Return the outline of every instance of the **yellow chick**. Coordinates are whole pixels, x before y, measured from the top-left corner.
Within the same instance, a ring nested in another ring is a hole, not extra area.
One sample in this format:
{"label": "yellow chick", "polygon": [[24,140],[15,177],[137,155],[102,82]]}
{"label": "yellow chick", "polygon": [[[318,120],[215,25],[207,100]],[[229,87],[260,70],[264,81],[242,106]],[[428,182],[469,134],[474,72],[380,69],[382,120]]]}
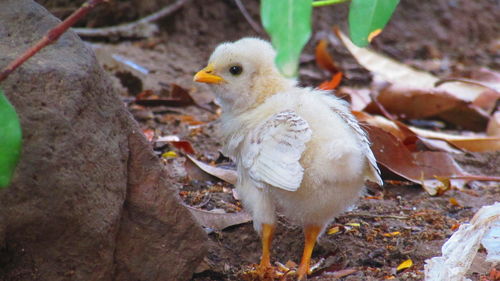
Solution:
{"label": "yellow chick", "polygon": [[244,38],[238,41],[219,45],[210,57],[208,66],[195,74],[194,81],[213,84],[217,100],[222,109],[220,132],[224,142],[223,153],[232,158],[237,165],[238,180],[236,188],[244,206],[252,215],[255,230],[262,236],[262,254],[259,270],[265,271],[270,265],[270,248],[278,212],[304,228],[305,246],[297,274],[300,281],[309,273],[311,255],[318,236],[333,218],[355,202],[367,179],[382,185],[379,171],[366,134],[351,113],[346,102],[325,91],[297,86],[296,81],[282,76],[275,65],[275,51],[267,41],[255,38]]}

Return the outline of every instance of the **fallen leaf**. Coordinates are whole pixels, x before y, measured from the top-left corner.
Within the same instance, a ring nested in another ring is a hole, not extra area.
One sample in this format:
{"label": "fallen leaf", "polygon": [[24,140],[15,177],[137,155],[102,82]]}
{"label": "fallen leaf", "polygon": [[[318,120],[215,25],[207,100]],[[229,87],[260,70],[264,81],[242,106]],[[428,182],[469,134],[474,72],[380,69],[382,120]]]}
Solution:
{"label": "fallen leaf", "polygon": [[168,151],[164,153],[160,156],[163,158],[175,158],[177,157],[177,153],[174,151]]}
{"label": "fallen leaf", "polygon": [[458,202],[456,198],[453,197],[449,198],[449,200],[450,204],[454,206],[459,207],[461,206]]}
{"label": "fallen leaf", "polygon": [[170,141],[171,144],[178,149],[189,155],[190,154],[194,155],[196,152],[190,142],[184,140],[182,141]]}
{"label": "fallen leaf", "polygon": [[500,83],[494,83],[486,81],[482,81],[466,78],[456,77],[452,77],[454,78],[445,78],[441,79],[436,82],[435,83],[436,88],[437,87],[443,84],[453,82],[459,82],[467,84],[470,84],[483,87],[489,89],[498,93],[500,93]]}
{"label": "fallen leaf", "polygon": [[442,152],[434,152],[428,151],[412,153],[403,143],[390,133],[376,127],[369,125],[365,127],[372,142],[372,150],[377,160],[378,164],[395,174],[415,183],[423,185],[424,189],[431,195],[437,195],[439,191],[444,186],[442,179],[450,179],[450,185],[461,189],[467,181],[473,180],[496,181],[500,181],[500,177],[479,175],[472,175],[464,172],[449,154]]}
{"label": "fallen leaf", "polygon": [[382,200],[383,198],[383,196],[366,196],[363,198],[368,200],[369,199],[378,200]]}
{"label": "fallen leaf", "polygon": [[463,153],[463,151],[451,145],[447,142],[443,140],[437,139],[431,139],[420,136],[419,137],[419,138],[425,146],[428,149],[432,151],[442,151],[444,152],[458,154]]}
{"label": "fallen leaf", "polygon": [[209,211],[202,210],[186,205],[184,205],[191,213],[199,224],[205,227],[211,228],[217,230],[222,230],[228,227],[245,223],[252,221],[252,216],[244,211],[242,211],[235,213],[225,213]]}
{"label": "fallen leaf", "polygon": [[385,131],[390,133],[401,141],[407,146],[415,143],[416,139],[415,138],[416,136],[426,145],[436,148],[439,146],[441,150],[455,153],[460,152],[451,147],[431,141],[434,140],[438,140],[445,141],[455,147],[472,152],[479,152],[496,151],[500,150],[500,136],[486,136],[483,134],[477,134],[470,132],[467,136],[459,135],[454,135],[417,128],[412,126],[408,126],[398,121],[391,121],[384,117],[376,115],[371,115],[365,112],[352,111],[353,113],[359,121],[365,122],[370,125],[383,129]]}
{"label": "fallen leaf", "polygon": [[405,143],[408,138],[415,138],[415,133],[408,129],[403,130],[400,128],[408,128],[403,124],[399,124],[384,117],[376,115],[371,115],[365,112],[361,112],[353,111],[353,113],[358,120],[358,121],[365,122],[370,125],[383,129],[385,131],[390,133],[397,138],[402,142]]}
{"label": "fallen leaf", "polygon": [[231,191],[234,199],[239,200],[240,200],[240,198],[236,189],[232,189]]}
{"label": "fallen leaf", "polygon": [[483,110],[471,104],[484,90],[485,87],[463,83],[448,83],[437,87],[433,86],[440,79],[429,73],[417,70],[366,48],[360,48],[356,46],[340,31],[336,29],[336,34],[359,63],[374,75],[374,84],[379,90],[378,99],[389,112],[397,114],[405,118],[420,118],[432,116],[438,116],[445,120],[469,129],[483,130],[486,126],[488,116]]}
{"label": "fallen leaf", "polygon": [[414,127],[408,127],[418,135],[426,138],[433,139],[443,140],[457,147],[468,151],[475,152],[497,151],[500,150],[500,136],[487,136],[479,134],[471,134],[467,136],[461,136],[432,131],[418,128]]}
{"label": "fallen leaf", "polygon": [[[405,85],[397,84],[389,84],[378,89],[377,100],[390,112],[404,119],[414,119],[436,117],[471,130],[482,130],[486,127],[488,119],[488,114],[480,108],[468,102],[459,99],[451,95],[446,90],[438,89],[412,88]],[[370,112],[378,112],[378,108],[371,104],[365,109]]]}
{"label": "fallen leaf", "polygon": [[235,170],[232,170],[220,168],[212,166],[209,165],[197,160],[191,156],[187,154],[187,158],[202,170],[207,173],[231,184],[235,184],[237,180],[237,174]]}
{"label": "fallen leaf", "polygon": [[318,43],[315,50],[315,56],[316,64],[321,68],[327,70],[333,74],[338,73],[339,71],[328,51],[327,52],[328,41],[324,39],[321,39]]}
{"label": "fallen leaf", "polygon": [[351,110],[356,111],[363,111],[366,107],[368,105],[371,103],[370,91],[369,89],[361,88],[355,88],[347,87],[343,86],[337,90],[338,94],[338,95],[342,96],[343,95],[347,95],[349,96],[351,101],[350,104],[351,106]]}
{"label": "fallen leaf", "polygon": [[165,136],[161,136],[156,139],[156,142],[167,142],[176,141],[180,141],[180,138],[178,136],[174,135],[169,135]]}
{"label": "fallen leaf", "polygon": [[489,136],[493,136],[500,137],[500,111],[496,111],[491,117],[488,123],[486,133]]}
{"label": "fallen leaf", "polygon": [[346,225],[354,227],[360,227],[361,226],[360,223],[350,222],[348,223],[346,223]]}
{"label": "fallen leaf", "polygon": [[171,84],[170,98],[164,98],[142,99],[136,98],[135,104],[146,106],[161,106],[182,107],[189,106],[191,105],[198,106],[194,99],[190,96],[189,92],[185,89],[176,84]]}
{"label": "fallen leaf", "polygon": [[500,280],[500,270],[495,269],[497,268],[492,268],[490,271],[489,277],[491,279],[489,280],[496,281]]}
{"label": "fallen leaf", "polygon": [[401,234],[399,231],[396,231],[394,232],[387,233],[381,234],[385,237],[392,237],[397,236]]}
{"label": "fallen leaf", "polygon": [[335,226],[335,227],[330,228],[327,232],[328,235],[332,235],[338,233],[340,230],[339,226]]}
{"label": "fallen leaf", "polygon": [[[370,126],[365,126],[372,142],[372,150],[379,164],[395,174],[415,183],[422,184],[431,195],[435,195],[437,192],[436,188],[442,184],[434,177],[446,177],[451,178],[455,176],[468,176],[455,162],[447,153],[439,152],[421,152],[411,153],[405,145],[390,133],[376,127]],[[463,180],[457,179],[453,179],[455,185],[459,186],[463,185]]]}
{"label": "fallen leaf", "polygon": [[[418,70],[396,61],[367,48],[360,48],[356,46],[340,31],[336,29],[335,33],[340,38],[344,45],[361,65],[374,74],[381,77],[383,80],[395,85],[399,85],[406,88],[423,89],[431,90],[436,88],[435,83],[439,81],[439,78],[427,72]],[[449,83],[438,88],[445,91],[452,96],[464,101],[471,102],[484,91],[484,87],[462,83]]]}
{"label": "fallen leaf", "polygon": [[332,278],[336,279],[344,277],[349,275],[358,271],[357,269],[343,269],[338,271],[332,272],[325,272],[324,275],[325,275]]}
{"label": "fallen leaf", "polygon": [[153,90],[149,89],[148,89],[141,92],[137,95],[136,94],[136,99],[141,99],[139,100],[146,99],[158,99],[159,97]]}
{"label": "fallen leaf", "polygon": [[297,263],[293,262],[295,261],[289,260],[285,263],[285,266],[288,268],[296,268],[298,266]]}
{"label": "fallen leaf", "polygon": [[155,142],[167,142],[171,144],[173,146],[187,154],[196,154],[196,152],[190,142],[185,140],[181,140],[178,136],[174,135],[169,135],[167,136],[162,136],[157,138]]}
{"label": "fallen leaf", "polygon": [[207,123],[202,121],[197,120],[194,116],[190,115],[181,115],[180,117],[179,115],[179,120],[184,123],[186,123],[191,126],[202,125]]}
{"label": "fallen leaf", "polygon": [[480,94],[472,103],[472,104],[485,110],[485,112],[490,113],[494,111],[497,106],[500,99],[500,93],[495,91],[489,90],[487,90]]}
{"label": "fallen leaf", "polygon": [[152,129],[147,128],[149,129],[145,129],[144,128],[143,133],[148,141],[151,142],[153,139],[155,135],[155,131]]}
{"label": "fallen leaf", "polygon": [[413,266],[413,261],[410,259],[408,259],[406,260],[399,265],[396,269],[398,271],[408,268],[411,268],[409,267]]}
{"label": "fallen leaf", "polygon": [[342,72],[337,72],[337,73],[333,75],[331,80],[330,81],[326,81],[322,83],[318,86],[318,89],[329,91],[327,90],[333,90],[337,88],[342,80],[343,74]]}

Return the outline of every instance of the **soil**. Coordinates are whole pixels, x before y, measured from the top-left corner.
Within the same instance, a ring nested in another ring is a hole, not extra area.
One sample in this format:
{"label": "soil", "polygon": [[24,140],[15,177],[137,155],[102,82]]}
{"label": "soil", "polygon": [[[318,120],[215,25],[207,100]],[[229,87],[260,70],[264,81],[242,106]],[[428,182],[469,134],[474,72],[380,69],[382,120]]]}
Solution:
{"label": "soil", "polygon": [[[202,3],[188,2],[184,8],[161,23],[162,32],[158,36],[144,40],[113,43],[93,42],[99,57],[109,72],[117,77],[116,82],[122,90],[124,100],[144,131],[153,131],[156,136],[176,135],[192,144],[196,151],[196,157],[205,162],[227,165],[228,161],[219,154],[221,144],[216,136],[217,107],[212,103],[213,95],[205,85],[194,85],[192,75],[204,65],[214,46],[220,42],[258,34],[250,28],[233,1],[211,1]],[[339,216],[327,229],[338,227],[338,233],[322,235],[313,253],[313,263],[321,263],[308,280],[397,280],[424,280],[424,260],[441,254],[441,247],[461,223],[467,222],[481,206],[492,204],[500,198],[499,183],[470,182],[463,191],[453,188],[439,196],[431,197],[419,186],[385,174],[383,187],[369,186],[366,193],[351,210]],[[500,64],[497,52],[500,26],[490,24],[500,17],[500,9],[496,1],[442,1],[425,2],[403,1],[386,29],[374,42],[374,48],[399,60],[444,77],[456,73],[463,73],[481,67],[499,70]],[[248,272],[252,265],[258,263],[260,255],[260,241],[250,222],[218,231],[207,229],[210,239],[209,252],[193,277],[192,281],[252,279]],[[179,177],[179,195],[186,204],[207,210],[219,209],[229,213],[241,211],[241,206],[232,193],[233,186],[210,177],[195,177],[183,166],[186,159],[182,151],[167,143],[155,143],[154,148],[159,157],[166,152],[174,151],[177,155],[163,160],[170,169],[177,169]],[[335,23],[345,27],[347,4],[315,10],[315,24],[313,38],[304,51],[300,82],[305,85],[315,86],[329,77],[314,65],[313,48],[319,38],[332,36],[329,28]],[[151,88],[162,98],[161,90],[168,92],[170,83],[176,83],[189,90],[197,103],[210,110],[194,107],[139,107],[131,101],[137,93]],[[283,263],[299,261],[303,245],[303,231],[281,217],[273,245],[273,260]],[[336,61],[346,74],[345,84],[369,87],[370,74],[355,62],[337,40],[332,39],[333,45],[330,49]],[[454,156],[464,169],[475,174],[500,175],[500,152],[492,153],[465,153]],[[484,261],[484,250],[481,250],[468,275],[473,280],[487,280],[491,265]],[[105,61],[111,54],[118,54],[149,70],[149,75],[141,74],[129,68],[112,66]],[[258,22],[258,1],[244,1],[252,17]],[[413,260],[413,267],[397,271],[397,266],[407,259]]]}

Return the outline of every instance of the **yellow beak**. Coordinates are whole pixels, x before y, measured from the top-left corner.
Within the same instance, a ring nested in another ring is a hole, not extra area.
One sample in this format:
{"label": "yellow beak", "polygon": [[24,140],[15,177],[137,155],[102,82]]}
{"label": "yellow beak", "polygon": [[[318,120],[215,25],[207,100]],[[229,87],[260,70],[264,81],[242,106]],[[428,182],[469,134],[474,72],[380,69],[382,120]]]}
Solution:
{"label": "yellow beak", "polygon": [[213,74],[214,68],[213,64],[209,64],[208,66],[196,73],[193,80],[196,82],[208,83],[213,84],[217,84],[222,82],[225,80],[221,77]]}

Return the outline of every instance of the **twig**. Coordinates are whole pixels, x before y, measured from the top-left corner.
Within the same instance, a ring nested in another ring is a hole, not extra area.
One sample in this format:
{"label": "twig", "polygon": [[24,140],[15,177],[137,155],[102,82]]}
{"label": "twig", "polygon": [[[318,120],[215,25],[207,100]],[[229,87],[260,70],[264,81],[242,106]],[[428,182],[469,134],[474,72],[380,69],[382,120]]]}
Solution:
{"label": "twig", "polygon": [[245,7],[241,1],[242,0],[235,0],[235,2],[239,9],[243,15],[254,31],[255,31],[260,34],[264,33],[263,32],[262,28],[257,24],[249,14]]}
{"label": "twig", "polygon": [[108,37],[131,38],[146,38],[154,35],[158,30],[157,26],[151,23],[171,14],[181,8],[188,0],[179,0],[174,3],[163,8],[157,12],[150,15],[139,20],[129,23],[115,26],[99,28],[73,28],[73,31],[79,35],[85,37]]}
{"label": "twig", "polygon": [[440,81],[435,82],[434,86],[437,87],[445,83],[454,82],[460,82],[470,84],[487,88],[498,93],[500,93],[500,86],[497,85],[493,83],[491,83],[464,78],[456,78],[453,77],[449,78],[445,78],[438,80]]}
{"label": "twig", "polygon": [[6,67],[0,72],[0,82],[6,79],[9,75],[11,73],[20,66],[27,60],[31,57],[37,53],[43,48],[49,45],[58,40],[58,38],[74,24],[83,17],[92,9],[97,5],[110,0],[88,0],[77,10],[67,18],[52,29],[41,39],[33,46],[24,53],[19,57],[13,61]]}
{"label": "twig", "polygon": [[485,181],[493,181],[500,182],[500,177],[498,176],[479,175],[459,175],[457,176],[451,176],[450,179],[461,179],[466,180]]}
{"label": "twig", "polygon": [[409,217],[407,216],[386,215],[371,214],[365,213],[364,213],[347,213],[349,214],[344,214],[340,216],[356,217],[360,217],[375,218],[390,218],[404,220],[409,219]]}

